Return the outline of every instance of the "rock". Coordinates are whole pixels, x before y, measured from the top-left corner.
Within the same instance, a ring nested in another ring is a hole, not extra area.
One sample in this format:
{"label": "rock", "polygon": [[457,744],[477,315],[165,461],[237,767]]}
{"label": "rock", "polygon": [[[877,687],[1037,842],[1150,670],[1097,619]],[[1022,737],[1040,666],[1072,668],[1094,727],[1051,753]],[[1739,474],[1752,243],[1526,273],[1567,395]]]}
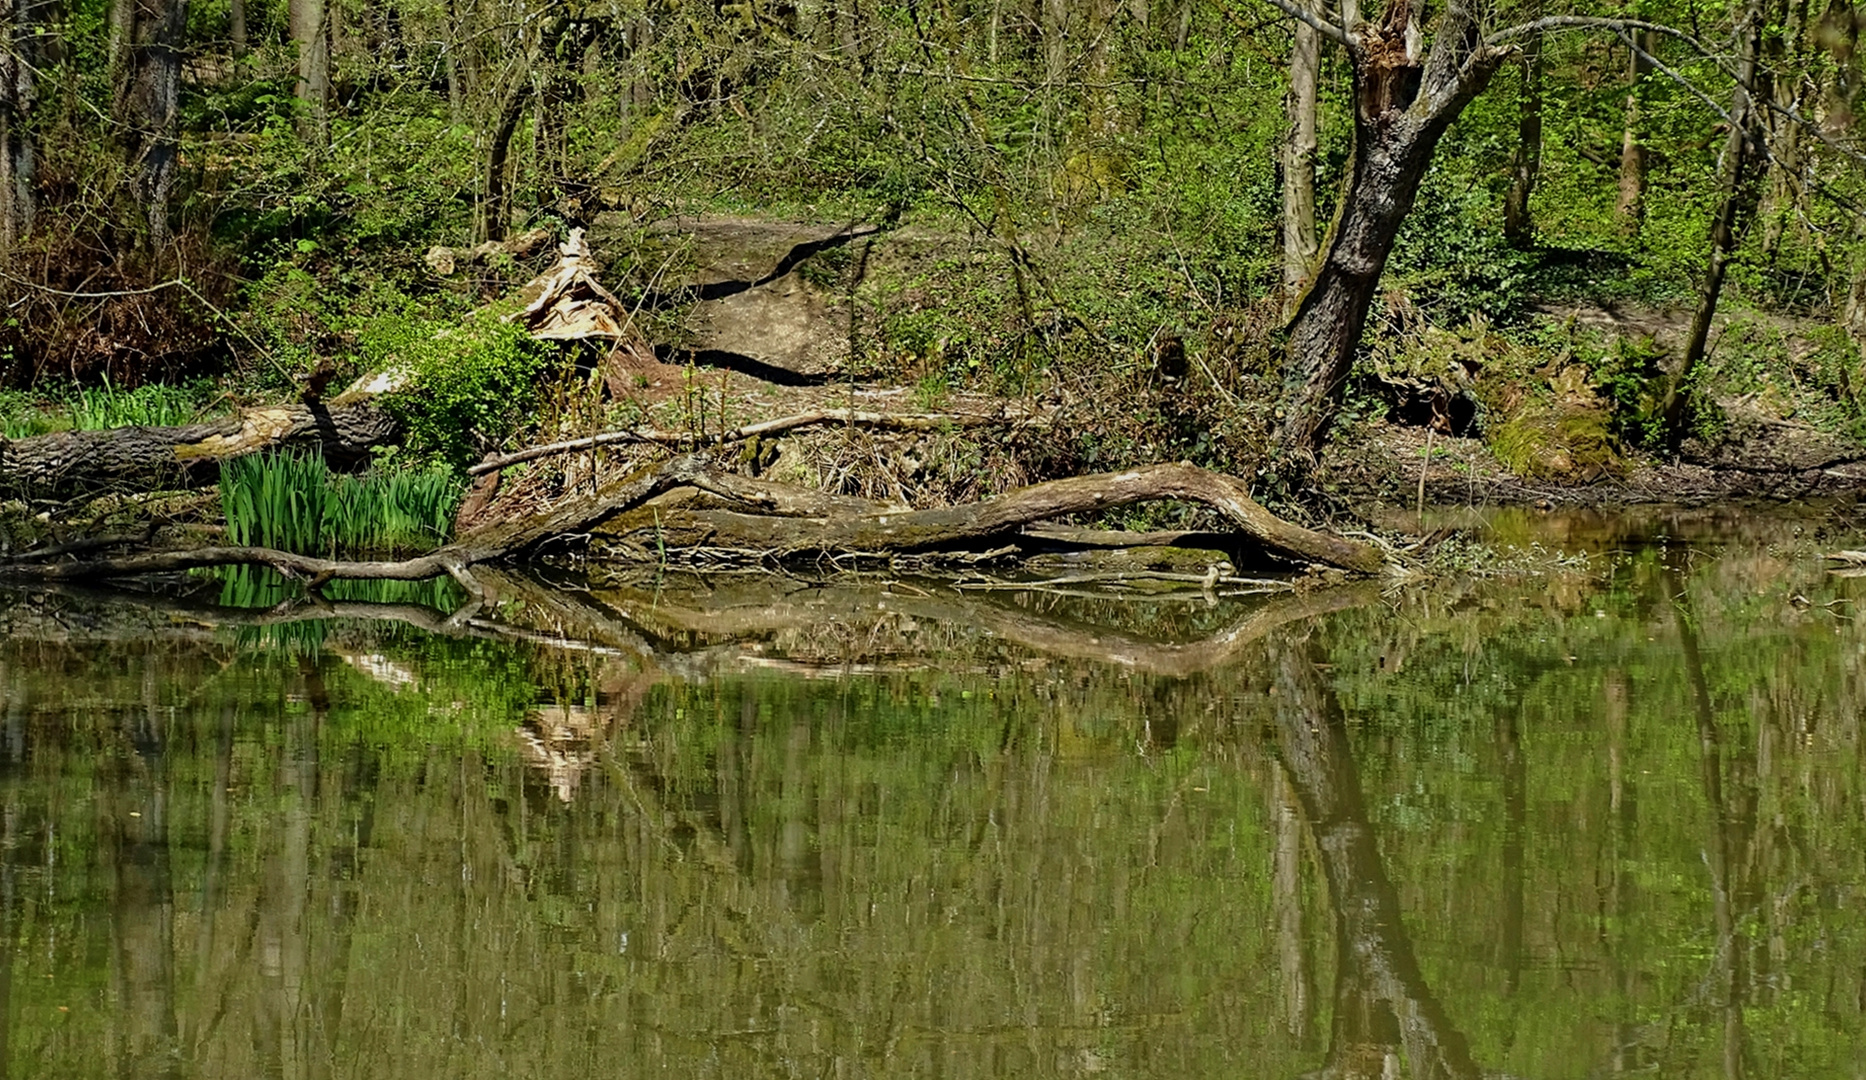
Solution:
{"label": "rock", "polygon": [[846,245],[877,232],[877,226],[765,221],[732,217],[673,218],[637,230],[621,215],[601,215],[591,230],[591,241],[600,251],[632,247],[639,265],[666,267],[655,287],[665,293],[684,293],[694,299],[685,319],[685,349],[703,361],[737,367],[777,382],[818,381],[843,372],[851,352],[847,290],[834,287],[847,260]]}

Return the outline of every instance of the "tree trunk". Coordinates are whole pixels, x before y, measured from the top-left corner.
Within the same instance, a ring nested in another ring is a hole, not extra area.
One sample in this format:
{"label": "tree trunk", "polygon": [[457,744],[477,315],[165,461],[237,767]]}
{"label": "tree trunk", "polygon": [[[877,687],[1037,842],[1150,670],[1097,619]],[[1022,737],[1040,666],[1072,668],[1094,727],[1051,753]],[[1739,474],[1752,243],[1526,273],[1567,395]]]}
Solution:
{"label": "tree trunk", "polygon": [[1289,126],[1283,161],[1283,256],[1284,318],[1294,314],[1313,267],[1318,248],[1315,217],[1315,164],[1317,152],[1317,97],[1320,55],[1320,33],[1312,27],[1298,20],[1293,31],[1289,65],[1289,86],[1287,102]]}
{"label": "tree trunk", "polygon": [[229,33],[232,55],[237,59],[245,55],[248,48],[248,36],[245,0],[229,0]]}
{"label": "tree trunk", "polygon": [[1709,334],[1731,258],[1758,205],[1759,164],[1766,159],[1757,100],[1771,94],[1770,73],[1759,63],[1765,20],[1764,0],[1747,0],[1736,29],[1737,76],[1732,98],[1731,124],[1722,155],[1721,184],[1723,195],[1711,232],[1711,246],[1700,301],[1693,319],[1682,360],[1668,384],[1661,411],[1668,445],[1675,450],[1685,437],[1689,389],[1705,357]]}
{"label": "tree trunk", "polygon": [[1379,24],[1366,23],[1348,29],[1355,106],[1354,151],[1350,182],[1339,207],[1325,258],[1289,326],[1277,443],[1288,479],[1301,483],[1323,445],[1336,414],[1379,280],[1400,227],[1411,207],[1444,131],[1488,81],[1508,51],[1484,46],[1474,16],[1464,7],[1449,7],[1440,17],[1429,56],[1420,58],[1415,8],[1400,0]]}
{"label": "tree trunk", "polygon": [[0,0],[0,87],[0,266],[8,262],[16,245],[29,231],[35,209],[36,152],[29,121],[36,101],[36,66],[38,62],[38,39],[35,15],[47,5],[33,0]]}
{"label": "tree trunk", "polygon": [[1641,136],[1640,85],[1651,67],[1647,57],[1656,46],[1656,37],[1650,30],[1632,37],[1639,47],[1629,49],[1629,84],[1625,101],[1622,148],[1619,169],[1616,214],[1622,233],[1636,238],[1642,226],[1646,177],[1645,150]]}
{"label": "tree trunk", "polygon": [[510,211],[510,191],[507,177],[510,161],[510,147],[531,92],[531,85],[527,81],[510,92],[502,109],[489,143],[484,181],[485,196],[481,206],[477,231],[480,242],[492,242],[504,239],[509,225]]}
{"label": "tree trunk", "polygon": [[1530,201],[1539,173],[1542,148],[1543,70],[1543,34],[1536,32],[1527,37],[1520,54],[1521,84],[1519,101],[1518,142],[1511,159],[1511,180],[1504,206],[1504,232],[1507,242],[1516,249],[1527,250],[1534,246],[1533,224]]}
{"label": "tree trunk", "polygon": [[330,94],[330,26],[327,0],[289,0],[288,18],[291,37],[297,51],[296,63],[297,79],[294,92],[301,109],[299,128],[301,138],[315,146],[324,147],[329,141],[328,113]]}
{"label": "tree trunk", "polygon": [[186,0],[118,0],[126,45],[121,79],[117,89],[117,116],[123,123],[125,155],[132,171],[131,194],[145,221],[149,246],[155,251],[167,246],[169,238],[168,212],[178,165],[178,114],[181,67],[186,25]]}
{"label": "tree trunk", "polygon": [[1803,79],[1791,73],[1807,70],[1814,60],[1806,54],[1807,0],[1784,0],[1783,33],[1766,37],[1764,64],[1781,74],[1769,89],[1775,108],[1769,112],[1765,126],[1770,130],[1768,176],[1762,212],[1764,227],[1761,250],[1772,264],[1795,212],[1802,183],[1801,125],[1788,120],[1788,113],[1796,108]]}
{"label": "tree trunk", "polygon": [[395,439],[395,424],[387,412],[372,402],[256,409],[230,419],[180,427],[135,427],[88,431],[68,431],[12,441],[0,440],[0,491],[32,497],[63,497],[114,490],[146,490],[216,483],[222,459],[277,447],[318,448],[328,460],[341,465],[368,462],[371,448]]}

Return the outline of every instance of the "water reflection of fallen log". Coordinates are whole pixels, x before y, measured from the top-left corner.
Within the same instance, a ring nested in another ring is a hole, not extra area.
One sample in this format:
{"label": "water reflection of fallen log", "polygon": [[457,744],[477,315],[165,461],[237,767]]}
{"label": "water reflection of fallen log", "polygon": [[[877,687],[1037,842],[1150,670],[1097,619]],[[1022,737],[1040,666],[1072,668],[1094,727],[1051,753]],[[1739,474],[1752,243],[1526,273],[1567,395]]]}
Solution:
{"label": "water reflection of fallen log", "polygon": [[[1236,604],[1236,613],[1216,629],[1188,641],[1173,641],[1091,620],[1059,607],[1020,606],[1011,594],[969,595],[932,579],[909,584],[854,578],[812,582],[766,576],[699,580],[704,587],[679,591],[620,587],[597,590],[557,587],[512,570],[483,571],[488,601],[448,613],[417,604],[299,599],[266,608],[233,608],[188,595],[122,592],[69,584],[37,587],[0,607],[0,636],[44,642],[183,640],[208,644],[219,630],[273,627],[310,622],[395,623],[440,636],[511,640],[553,650],[630,657],[675,677],[702,677],[722,670],[763,668],[807,674],[952,665],[968,647],[999,664],[1004,643],[1043,657],[1098,662],[1149,674],[1184,677],[1221,666],[1283,625],[1372,603],[1380,596],[1377,583],[1362,582]],[[929,624],[951,630],[934,640],[918,632]],[[781,635],[793,648],[772,647]]]}
{"label": "water reflection of fallen log", "polygon": [[[737,588],[716,588],[706,594],[675,595],[643,589],[609,588],[578,597],[588,623],[621,620],[657,645],[656,653],[686,649],[745,667],[792,668],[802,673],[876,657],[877,649],[862,648],[838,654],[837,641],[874,641],[890,624],[897,630],[924,623],[967,628],[1047,657],[1095,661],[1156,675],[1187,676],[1232,661],[1245,647],[1286,624],[1372,603],[1380,594],[1376,583],[1358,583],[1237,605],[1238,611],[1223,628],[1188,642],[1163,641],[1053,611],[1034,610],[997,597],[967,595],[932,581],[915,581],[910,588],[869,583],[823,583],[774,599],[769,578]],[[801,637],[814,628],[823,631],[821,652],[807,656],[773,656],[754,647],[778,634]],[[903,654],[916,654],[906,635],[896,635]],[[561,612],[569,594],[557,594],[554,609]]]}

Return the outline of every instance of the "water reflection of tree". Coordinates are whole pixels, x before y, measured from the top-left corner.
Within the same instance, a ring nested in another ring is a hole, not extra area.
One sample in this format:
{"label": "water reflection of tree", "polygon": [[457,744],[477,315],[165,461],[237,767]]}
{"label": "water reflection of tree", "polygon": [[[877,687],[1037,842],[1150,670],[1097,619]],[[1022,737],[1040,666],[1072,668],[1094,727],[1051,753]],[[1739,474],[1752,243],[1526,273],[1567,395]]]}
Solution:
{"label": "water reflection of tree", "polygon": [[1362,791],[1341,708],[1316,668],[1317,657],[1307,640],[1283,640],[1268,647],[1273,668],[1272,713],[1278,754],[1311,828],[1335,917],[1336,960],[1333,1017],[1326,1063],[1311,1076],[1324,1080],[1392,1077],[1402,1053],[1411,1076],[1425,1078],[1476,1078],[1482,1075],[1472,1061],[1468,1045],[1425,982],[1401,918],[1397,892],[1387,874],[1363,802]]}

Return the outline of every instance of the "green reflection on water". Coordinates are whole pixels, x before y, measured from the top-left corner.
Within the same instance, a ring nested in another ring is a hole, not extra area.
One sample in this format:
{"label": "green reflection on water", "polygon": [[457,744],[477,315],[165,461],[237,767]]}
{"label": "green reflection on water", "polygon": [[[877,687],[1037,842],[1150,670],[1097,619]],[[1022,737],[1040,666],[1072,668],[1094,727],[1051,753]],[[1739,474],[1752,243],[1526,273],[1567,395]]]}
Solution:
{"label": "green reflection on water", "polygon": [[[577,601],[634,634],[634,647],[572,650],[335,620],[306,648],[266,649],[171,610],[113,638],[127,614],[51,642],[47,626],[77,627],[80,600],[4,600],[17,634],[0,647],[0,934],[7,1065],[23,1075],[337,1076],[650,1075],[1380,1076],[1392,1059],[1414,1075],[1830,1076],[1866,1069],[1866,832],[1860,786],[1866,630],[1849,618],[1856,582],[1833,578],[1788,534],[1705,549],[1626,545],[1585,572],[1478,588],[1358,597],[1335,613],[1275,622],[1229,606],[1058,605],[1036,595],[953,607],[895,592],[865,607],[833,591],[695,599],[611,591]],[[569,634],[568,598],[536,625]]]}

